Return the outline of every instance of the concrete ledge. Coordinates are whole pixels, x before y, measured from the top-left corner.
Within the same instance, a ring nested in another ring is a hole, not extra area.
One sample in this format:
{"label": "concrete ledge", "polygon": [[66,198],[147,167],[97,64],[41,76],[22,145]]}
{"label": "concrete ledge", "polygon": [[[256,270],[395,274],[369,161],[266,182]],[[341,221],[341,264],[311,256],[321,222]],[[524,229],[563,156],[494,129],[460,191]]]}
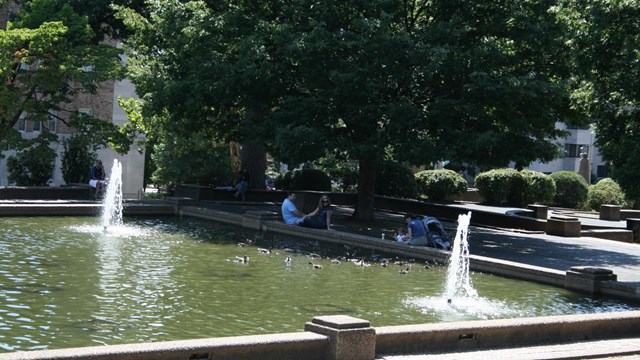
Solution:
{"label": "concrete ledge", "polygon": [[[551,345],[577,343],[596,340],[619,339],[632,339],[640,336],[640,311],[624,312],[476,321],[408,325],[371,328],[368,321],[340,315],[316,317],[304,326],[310,331],[292,333],[216,338],[163,342],[8,353],[0,354],[0,360],[69,360],[74,359],[97,360],[175,360],[179,359],[254,360],[287,360],[292,359],[325,360],[350,359],[359,360],[371,360],[389,355],[459,352],[526,347],[534,345]],[[617,354],[616,349],[611,349],[609,354]]]}
{"label": "concrete ledge", "polygon": [[527,207],[528,209],[533,211],[534,213],[534,217],[538,219],[547,219],[548,215],[548,206],[544,205],[534,204],[529,204]]}
{"label": "concrete ledge", "polygon": [[565,237],[580,237],[581,233],[581,224],[578,218],[566,216],[557,215],[553,215],[547,220],[546,229],[546,233],[550,235],[560,236]]}
{"label": "concrete ledge", "polygon": [[530,318],[433,324],[381,327],[377,328],[376,354],[412,354],[446,352],[460,352],[487,349],[512,348],[533,345],[566,343],[597,339],[630,338],[640,335],[640,312],[607,313]]}
{"label": "concrete ledge", "polygon": [[615,282],[618,278],[611,270],[603,268],[584,266],[576,266],[567,271],[565,281],[566,282],[565,287],[570,290],[595,295],[600,294],[600,287],[603,282],[611,281]]}
{"label": "concrete ledge", "polygon": [[633,231],[629,230],[619,229],[585,229],[580,232],[580,236],[585,237],[593,237],[603,239],[618,241],[622,242],[633,243],[634,241]]}
{"label": "concrete ledge", "polygon": [[626,228],[632,232],[633,236],[633,242],[638,243],[640,243],[640,218],[627,218],[626,221]]}
{"label": "concrete ledge", "polygon": [[600,208],[599,213],[599,219],[601,220],[616,221],[620,221],[621,219],[620,213],[621,209],[621,206],[617,205],[602,204]]}

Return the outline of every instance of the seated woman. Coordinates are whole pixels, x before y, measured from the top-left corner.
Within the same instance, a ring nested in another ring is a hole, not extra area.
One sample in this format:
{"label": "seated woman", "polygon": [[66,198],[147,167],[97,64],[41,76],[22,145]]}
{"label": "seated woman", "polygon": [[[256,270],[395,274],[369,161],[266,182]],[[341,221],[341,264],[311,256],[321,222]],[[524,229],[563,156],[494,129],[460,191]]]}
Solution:
{"label": "seated woman", "polygon": [[407,234],[401,237],[404,242],[410,245],[423,246],[427,246],[426,229],[423,223],[414,215],[408,212],[404,217],[407,224]]}
{"label": "seated woman", "polygon": [[[307,227],[321,229],[327,229],[331,230],[331,226],[332,206],[329,197],[326,195],[322,195],[319,201],[318,207],[312,212],[305,216],[302,226]],[[317,216],[317,219],[313,218]]]}

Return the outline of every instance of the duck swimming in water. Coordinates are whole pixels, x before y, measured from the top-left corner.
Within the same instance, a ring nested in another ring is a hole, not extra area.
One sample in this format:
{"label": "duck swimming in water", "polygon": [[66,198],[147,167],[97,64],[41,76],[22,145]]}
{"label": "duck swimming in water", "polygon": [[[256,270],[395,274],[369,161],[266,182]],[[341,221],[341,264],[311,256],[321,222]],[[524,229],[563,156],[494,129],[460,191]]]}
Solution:
{"label": "duck swimming in water", "polygon": [[411,268],[407,267],[406,269],[402,269],[398,272],[401,274],[407,274],[409,273],[409,269]]}
{"label": "duck swimming in water", "polygon": [[315,264],[311,262],[310,262],[307,264],[311,266],[315,269],[322,269],[322,266],[318,264]]}
{"label": "duck swimming in water", "polygon": [[246,256],[240,257],[241,256],[236,256],[236,262],[241,263],[245,263],[245,264],[249,262],[249,257],[245,255]]}
{"label": "duck swimming in water", "polygon": [[271,250],[263,248],[259,248],[258,251],[259,252],[263,254],[270,254],[271,252]]}

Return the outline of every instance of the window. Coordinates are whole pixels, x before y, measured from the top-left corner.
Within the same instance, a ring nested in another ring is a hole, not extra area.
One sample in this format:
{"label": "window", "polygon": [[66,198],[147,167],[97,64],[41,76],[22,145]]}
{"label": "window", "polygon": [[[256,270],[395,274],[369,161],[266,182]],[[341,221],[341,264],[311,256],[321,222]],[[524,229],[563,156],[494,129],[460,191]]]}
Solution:
{"label": "window", "polygon": [[19,131],[26,131],[26,116],[24,112],[20,115],[17,125]]}
{"label": "window", "polygon": [[596,174],[598,178],[605,178],[609,176],[609,168],[608,164],[604,164],[606,165],[598,165],[597,168]]}
{"label": "window", "polygon": [[565,144],[565,157],[580,157],[580,154],[583,152],[589,153],[589,145],[585,144]]}
{"label": "window", "polygon": [[57,113],[58,112],[52,111],[49,117],[48,126],[48,131],[52,133],[56,133],[57,129],[57,117],[56,119]]}
{"label": "window", "polygon": [[41,131],[42,123],[42,122],[38,120],[34,120],[33,123],[33,130],[34,132],[38,132]]}

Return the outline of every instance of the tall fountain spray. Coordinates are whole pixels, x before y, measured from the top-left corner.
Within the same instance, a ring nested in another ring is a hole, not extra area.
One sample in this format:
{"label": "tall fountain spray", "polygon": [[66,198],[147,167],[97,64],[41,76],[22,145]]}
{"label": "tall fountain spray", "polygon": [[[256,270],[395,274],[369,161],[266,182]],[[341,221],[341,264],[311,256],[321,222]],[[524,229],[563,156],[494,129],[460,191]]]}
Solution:
{"label": "tall fountain spray", "polygon": [[103,206],[102,219],[103,231],[106,232],[111,227],[122,225],[122,212],[123,208],[122,201],[122,172],[121,163],[116,159],[114,159],[113,164],[108,182],[106,195],[103,200]]}
{"label": "tall fountain spray", "polygon": [[447,272],[446,293],[447,300],[450,304],[456,298],[460,297],[469,298],[478,298],[477,291],[473,288],[469,274],[469,251],[467,235],[471,216],[471,211],[467,214],[463,214],[459,215],[456,235],[451,253]]}

